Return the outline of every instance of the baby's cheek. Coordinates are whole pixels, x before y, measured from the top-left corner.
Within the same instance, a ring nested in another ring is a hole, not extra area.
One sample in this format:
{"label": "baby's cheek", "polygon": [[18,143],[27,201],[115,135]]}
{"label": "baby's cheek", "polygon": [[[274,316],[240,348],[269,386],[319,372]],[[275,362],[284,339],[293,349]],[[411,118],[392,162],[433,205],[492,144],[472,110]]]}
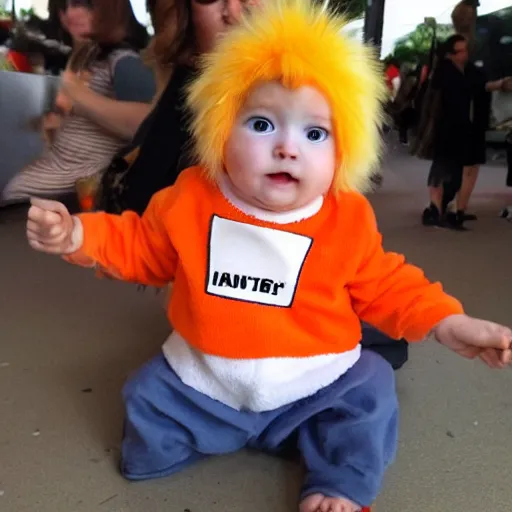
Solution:
{"label": "baby's cheek", "polygon": [[244,167],[247,160],[247,153],[252,150],[251,142],[242,129],[235,127],[231,135],[226,142],[224,153],[224,160],[225,166],[228,171],[234,171],[240,167]]}
{"label": "baby's cheek", "polygon": [[315,171],[313,177],[314,182],[313,186],[319,189],[320,193],[327,193],[331,188],[333,183],[334,177],[334,162],[329,159],[324,160],[318,160],[315,164]]}
{"label": "baby's cheek", "polygon": [[243,144],[241,145],[239,159],[240,163],[243,164],[244,168],[249,169],[253,172],[264,171],[267,166],[266,162],[268,161],[269,153],[268,142],[267,144],[263,137],[257,138],[247,137]]}

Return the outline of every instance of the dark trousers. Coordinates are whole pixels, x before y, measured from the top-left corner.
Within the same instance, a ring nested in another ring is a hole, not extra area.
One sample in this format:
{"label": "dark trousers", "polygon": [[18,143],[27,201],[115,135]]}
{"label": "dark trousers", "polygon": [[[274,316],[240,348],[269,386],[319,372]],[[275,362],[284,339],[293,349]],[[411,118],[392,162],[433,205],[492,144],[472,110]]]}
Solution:
{"label": "dark trousers", "polygon": [[411,107],[407,107],[401,112],[396,116],[396,123],[398,128],[399,134],[399,139],[401,143],[408,143],[409,139],[408,136],[409,130],[413,127],[415,115],[415,111]]}
{"label": "dark trousers", "polygon": [[361,343],[362,347],[374,351],[380,355],[396,370],[402,367],[408,361],[408,343],[404,340],[397,340],[390,338],[370,325],[364,324],[362,326],[362,338]]}

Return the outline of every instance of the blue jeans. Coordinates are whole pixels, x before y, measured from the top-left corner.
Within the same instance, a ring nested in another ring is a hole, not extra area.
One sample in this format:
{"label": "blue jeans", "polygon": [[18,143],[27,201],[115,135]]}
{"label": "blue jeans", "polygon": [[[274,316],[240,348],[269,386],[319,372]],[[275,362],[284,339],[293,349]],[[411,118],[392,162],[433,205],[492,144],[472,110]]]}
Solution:
{"label": "blue jeans", "polygon": [[126,408],[126,418],[122,452],[122,473],[127,479],[138,480],[167,476],[209,456],[232,453],[245,447],[277,454],[292,441],[304,461],[306,472],[302,493],[302,498],[314,493],[321,493],[328,496],[343,496],[362,506],[369,506],[379,493],[386,467],[393,461],[397,447],[398,409],[393,370],[389,364],[377,354],[364,349],[360,360],[348,372],[335,382],[314,395],[271,411],[260,413],[235,410],[196,391],[182,382],[161,354],[152,360],[127,382],[123,391]]}

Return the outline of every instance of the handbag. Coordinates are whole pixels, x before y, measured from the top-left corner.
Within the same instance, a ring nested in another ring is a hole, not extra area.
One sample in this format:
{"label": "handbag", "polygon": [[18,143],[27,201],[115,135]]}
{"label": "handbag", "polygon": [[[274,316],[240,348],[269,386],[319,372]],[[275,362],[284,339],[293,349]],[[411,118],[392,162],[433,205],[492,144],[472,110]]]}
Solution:
{"label": "handbag", "polygon": [[411,149],[411,153],[421,159],[429,160],[433,160],[434,156],[436,127],[439,109],[440,109],[441,98],[440,91],[434,89],[429,82],[421,107],[420,120],[418,127],[417,136]]}

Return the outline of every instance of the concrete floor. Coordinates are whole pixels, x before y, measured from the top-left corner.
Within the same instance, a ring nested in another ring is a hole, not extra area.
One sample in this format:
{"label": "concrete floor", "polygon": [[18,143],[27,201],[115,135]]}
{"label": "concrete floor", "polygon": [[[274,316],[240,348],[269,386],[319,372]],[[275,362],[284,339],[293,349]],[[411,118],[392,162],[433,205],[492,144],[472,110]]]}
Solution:
{"label": "concrete floor", "polygon": [[[121,283],[96,280],[91,273],[29,250],[24,240],[23,219],[10,216],[0,227],[0,462],[0,512],[196,512],[200,511],[293,512],[301,473],[294,464],[258,455],[244,453],[209,461],[175,477],[151,482],[131,484],[120,478],[117,467],[122,418],[120,388],[127,375],[158,350],[168,330],[159,298],[151,292],[138,293],[134,287]],[[402,411],[401,445],[398,459],[390,471],[376,509],[381,512],[475,512],[479,511],[510,512],[512,500],[510,448],[507,441],[512,423],[512,372],[492,372],[477,362],[463,361],[432,342],[412,347],[410,363],[397,374]],[[424,267],[430,278],[443,280],[448,290],[463,299],[469,313],[512,324],[510,313],[512,224],[495,217],[504,200],[504,167],[484,167],[473,206],[480,219],[467,234],[420,227],[418,215],[425,202],[424,185],[428,165],[397,153],[385,161],[385,186],[373,199],[387,248],[404,252],[411,261]]]}

